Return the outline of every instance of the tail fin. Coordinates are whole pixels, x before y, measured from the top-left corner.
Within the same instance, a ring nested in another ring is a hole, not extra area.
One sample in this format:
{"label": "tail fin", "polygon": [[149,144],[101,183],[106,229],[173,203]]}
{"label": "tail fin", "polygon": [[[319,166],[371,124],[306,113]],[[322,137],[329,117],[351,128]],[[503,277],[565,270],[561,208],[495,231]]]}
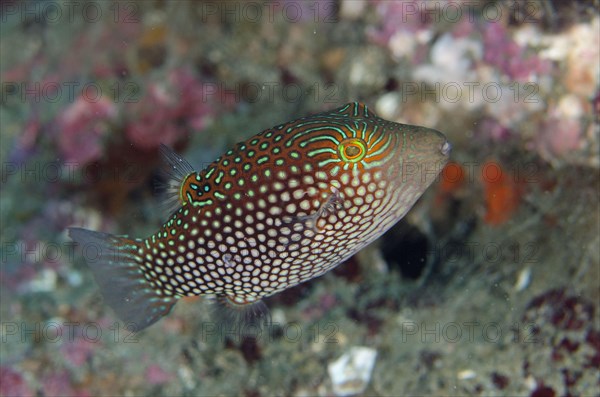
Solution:
{"label": "tail fin", "polygon": [[69,228],[69,235],[71,239],[80,245],[83,255],[99,286],[105,301],[117,314],[119,318],[126,323],[126,327],[133,332],[137,332],[156,322],[162,317],[169,313],[176,301],[171,297],[161,296],[145,278],[140,266],[142,258],[138,253],[140,246],[136,241],[99,232],[78,228]]}

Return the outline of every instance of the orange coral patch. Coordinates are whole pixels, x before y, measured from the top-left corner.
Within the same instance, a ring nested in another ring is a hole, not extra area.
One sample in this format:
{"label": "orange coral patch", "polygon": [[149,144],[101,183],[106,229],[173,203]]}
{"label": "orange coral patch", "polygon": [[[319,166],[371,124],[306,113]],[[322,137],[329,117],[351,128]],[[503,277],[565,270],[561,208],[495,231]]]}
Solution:
{"label": "orange coral patch", "polygon": [[510,219],[516,211],[520,202],[521,191],[520,187],[500,165],[493,161],[488,161],[483,166],[481,174],[481,179],[484,186],[484,194],[486,205],[486,212],[484,218],[485,222],[491,225],[499,225],[504,223]]}
{"label": "orange coral patch", "polygon": [[449,162],[442,170],[441,175],[442,180],[439,189],[441,194],[452,194],[461,187],[464,181],[464,177],[465,173],[461,165],[457,163],[453,162]]}

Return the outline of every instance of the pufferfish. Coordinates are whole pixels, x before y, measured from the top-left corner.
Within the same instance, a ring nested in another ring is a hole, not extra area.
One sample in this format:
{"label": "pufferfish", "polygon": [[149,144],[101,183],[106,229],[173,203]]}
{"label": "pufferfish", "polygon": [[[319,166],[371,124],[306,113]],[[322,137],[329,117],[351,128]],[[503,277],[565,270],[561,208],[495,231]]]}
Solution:
{"label": "pufferfish", "polygon": [[294,120],[263,131],[236,145],[201,171],[196,171],[182,158],[166,147],[161,147],[172,175],[169,186],[177,208],[158,232],[144,239],[135,239],[70,227],[69,236],[84,248],[92,245],[98,254],[86,259],[106,301],[132,331],[140,331],[168,314],[178,299],[188,296],[215,296],[231,308],[242,310],[259,306],[264,298],[326,273],[375,240],[402,218],[439,174],[449,157],[451,146],[442,133],[429,128],[402,124],[381,119],[363,104],[354,102],[327,112]]}

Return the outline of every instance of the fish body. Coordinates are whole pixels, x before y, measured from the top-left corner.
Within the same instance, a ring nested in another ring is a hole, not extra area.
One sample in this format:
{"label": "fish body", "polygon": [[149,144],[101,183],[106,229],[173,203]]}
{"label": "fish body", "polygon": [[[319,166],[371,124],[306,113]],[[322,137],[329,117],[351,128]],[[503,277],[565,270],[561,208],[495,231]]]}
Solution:
{"label": "fish body", "polygon": [[266,130],[238,144],[201,171],[195,172],[186,161],[168,149],[163,149],[172,172],[170,191],[177,208],[159,231],[145,239],[131,239],[75,228],[70,228],[70,236],[81,245],[95,244],[102,254],[90,266],[107,302],[135,332],[147,327],[169,312],[176,300],[185,296],[209,295],[221,298],[231,306],[242,308],[259,304],[261,299],[325,273],[377,238],[404,216],[426,189],[436,178],[448,159],[451,146],[442,133],[428,128],[400,124],[381,119],[360,103],[350,103],[331,111],[295,120]]}

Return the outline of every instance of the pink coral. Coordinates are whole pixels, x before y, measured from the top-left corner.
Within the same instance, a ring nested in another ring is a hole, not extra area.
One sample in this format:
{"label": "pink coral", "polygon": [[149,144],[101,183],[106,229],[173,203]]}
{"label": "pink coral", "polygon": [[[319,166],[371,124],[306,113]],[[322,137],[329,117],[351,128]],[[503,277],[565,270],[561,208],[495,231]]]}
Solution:
{"label": "pink coral", "polygon": [[549,106],[548,113],[548,117],[543,121],[536,137],[530,145],[530,149],[536,150],[544,159],[553,162],[557,160],[573,160],[577,161],[581,160],[580,150],[584,148],[585,144],[584,128],[582,122],[582,118],[589,110],[587,103],[580,97],[573,95],[565,95],[559,99],[557,103]]}
{"label": "pink coral", "polygon": [[33,396],[36,394],[29,387],[26,382],[22,375],[17,371],[10,367],[6,366],[0,366],[0,396],[19,396],[26,397]]}
{"label": "pink coral", "polygon": [[52,396],[74,396],[78,395],[74,389],[71,382],[71,378],[70,374],[66,371],[60,371],[45,376],[43,380],[43,385],[44,395],[49,397]]}
{"label": "pink coral", "polygon": [[381,18],[381,25],[379,29],[368,32],[370,37],[377,43],[385,46],[395,34],[400,31],[405,31],[414,33],[420,30],[425,30],[430,24],[430,17],[428,17],[429,9],[426,1],[421,0],[419,1],[380,1],[376,3],[377,12]]}
{"label": "pink coral", "polygon": [[509,138],[514,134],[512,130],[505,126],[494,118],[486,117],[479,125],[477,129],[482,136],[490,137],[493,141],[505,141]]}
{"label": "pink coral", "polygon": [[127,138],[138,148],[147,149],[157,148],[161,142],[167,145],[172,145],[181,134],[181,128],[174,123],[173,112],[175,99],[161,86],[157,84],[151,84],[148,89],[146,95],[142,98],[140,102],[133,105],[131,111],[138,118],[128,125],[126,131]]}
{"label": "pink coral", "polygon": [[25,148],[28,149],[34,148],[33,147],[41,129],[41,125],[38,118],[35,117],[27,122],[19,143]]}
{"label": "pink coral", "polygon": [[381,19],[381,23],[379,29],[369,29],[367,33],[371,40],[377,44],[388,47],[392,54],[398,59],[405,57],[409,59],[414,65],[418,65],[425,59],[427,52],[427,45],[432,35],[430,29],[432,24],[431,3],[423,0],[417,0],[413,1],[380,1],[376,3],[377,11]]}
{"label": "pink coral", "polygon": [[207,100],[208,97],[202,84],[187,70],[170,72],[169,79],[171,83],[180,93],[180,99],[175,112],[176,116],[186,118],[190,126],[195,130],[199,130],[205,127],[208,117],[212,112],[212,108]]}
{"label": "pink coral", "polygon": [[212,107],[208,104],[203,85],[188,70],[175,70],[170,72],[164,82],[150,84],[146,94],[139,103],[135,103],[129,109],[135,119],[128,125],[126,132],[128,139],[138,147],[144,149],[152,149],[158,147],[160,143],[171,145],[190,131],[203,129],[212,112]]}
{"label": "pink coral", "polygon": [[169,381],[173,378],[173,375],[167,372],[158,365],[156,364],[152,364],[147,367],[145,374],[145,377],[147,382],[152,385],[157,385],[165,383]]}
{"label": "pink coral", "polygon": [[542,157],[548,160],[564,156],[575,150],[580,149],[582,144],[582,129],[580,121],[576,119],[564,118],[559,118],[551,115],[544,123],[535,142],[535,147]]}
{"label": "pink coral", "polygon": [[94,349],[98,346],[98,342],[92,340],[88,340],[78,337],[66,343],[61,346],[61,351],[64,358],[74,366],[80,366],[86,363],[87,360],[92,356]]}
{"label": "pink coral", "polygon": [[93,100],[85,95],[81,95],[58,116],[57,124],[58,128],[58,142],[59,148],[66,161],[82,166],[101,157],[103,151],[102,140],[109,131],[109,125],[117,117],[117,109],[113,102],[103,97]]}
{"label": "pink coral", "polygon": [[534,75],[547,73],[550,68],[550,63],[546,60],[542,59],[536,55],[526,55],[526,48],[520,45],[513,40],[506,28],[502,23],[496,22],[490,22],[484,29],[484,62],[485,62],[497,68],[511,79],[519,81],[530,81]]}

